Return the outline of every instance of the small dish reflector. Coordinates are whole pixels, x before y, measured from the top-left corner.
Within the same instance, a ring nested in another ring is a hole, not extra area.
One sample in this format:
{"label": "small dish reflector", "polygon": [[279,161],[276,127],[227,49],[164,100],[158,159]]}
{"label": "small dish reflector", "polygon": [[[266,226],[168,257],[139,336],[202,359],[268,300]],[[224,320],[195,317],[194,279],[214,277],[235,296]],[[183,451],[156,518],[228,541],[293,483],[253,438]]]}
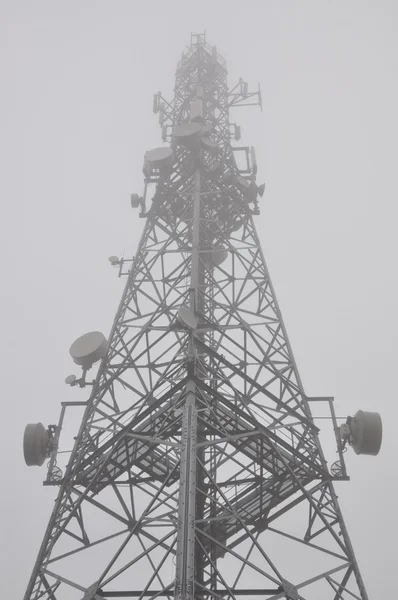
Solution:
{"label": "small dish reflector", "polygon": [[131,200],[131,204],[132,208],[137,208],[140,206],[142,199],[143,198],[138,195],[139,194],[133,193],[130,198]]}
{"label": "small dish reflector", "polygon": [[379,413],[375,412],[367,412],[359,410],[351,420],[349,426],[352,437],[352,446],[356,454],[377,455],[380,451],[382,439],[382,421]]}
{"label": "small dish reflector", "polygon": [[23,441],[23,449],[25,461],[28,466],[41,466],[49,454],[49,447],[50,437],[48,432],[45,428],[42,423],[37,423],[33,424],[28,424],[25,429]]}
{"label": "small dish reflector", "polygon": [[69,385],[73,385],[76,381],[76,375],[72,374],[70,375],[68,375],[65,379],[65,383]]}
{"label": "small dish reflector", "polygon": [[170,167],[174,164],[174,154],[171,148],[167,147],[159,147],[146,152],[144,160],[146,164],[147,163],[153,168],[158,169],[162,169]]}
{"label": "small dish reflector", "polygon": [[86,369],[90,368],[93,364],[101,359],[106,355],[108,347],[108,343],[102,332],[94,331],[85,334],[77,339],[70,347],[70,354],[74,362]]}
{"label": "small dish reflector", "polygon": [[182,327],[187,328],[192,330],[197,328],[197,319],[191,310],[183,306],[179,308],[178,313],[177,320]]}
{"label": "small dish reflector", "polygon": [[173,132],[174,137],[177,143],[183,145],[188,146],[192,146],[200,139],[202,132],[202,124],[195,122],[191,122],[189,123],[184,123],[176,127]]}
{"label": "small dish reflector", "polygon": [[112,266],[117,266],[119,263],[120,262],[118,257],[116,256],[110,256],[109,259],[108,259]]}

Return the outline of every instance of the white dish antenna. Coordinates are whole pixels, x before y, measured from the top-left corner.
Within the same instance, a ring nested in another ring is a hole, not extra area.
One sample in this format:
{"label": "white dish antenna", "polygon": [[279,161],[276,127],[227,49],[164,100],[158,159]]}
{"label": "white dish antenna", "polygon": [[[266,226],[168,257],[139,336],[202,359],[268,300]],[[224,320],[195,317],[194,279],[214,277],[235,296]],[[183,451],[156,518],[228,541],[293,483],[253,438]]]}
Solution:
{"label": "white dish antenna", "polygon": [[195,122],[191,122],[189,123],[184,123],[176,127],[173,132],[174,137],[177,143],[183,145],[188,146],[192,146],[200,139],[202,132],[202,124]]}
{"label": "white dish antenna", "polygon": [[171,148],[167,147],[159,147],[146,152],[145,157],[145,163],[149,164],[149,166],[155,169],[162,169],[173,166],[175,160],[173,152]]}
{"label": "white dish antenna", "polygon": [[183,306],[178,309],[177,321],[183,328],[192,330],[196,329],[198,323],[196,317],[192,311],[186,307]]}
{"label": "white dish antenna", "polygon": [[89,369],[93,364],[106,356],[108,347],[108,343],[105,337],[101,332],[94,331],[85,334],[78,338],[71,346],[69,351],[72,358],[75,363],[81,366],[85,369]]}
{"label": "white dish antenna", "polygon": [[228,251],[223,248],[216,248],[205,253],[204,253],[203,257],[207,267],[210,268],[216,266],[220,266],[228,257]]}

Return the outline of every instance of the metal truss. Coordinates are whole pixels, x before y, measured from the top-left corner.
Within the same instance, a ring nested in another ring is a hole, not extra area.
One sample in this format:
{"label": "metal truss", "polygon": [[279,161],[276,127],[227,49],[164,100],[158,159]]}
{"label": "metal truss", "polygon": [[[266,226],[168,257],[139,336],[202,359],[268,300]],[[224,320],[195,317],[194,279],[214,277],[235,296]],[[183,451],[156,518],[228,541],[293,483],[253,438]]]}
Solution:
{"label": "metal truss", "polygon": [[[109,338],[109,352],[99,368],[69,463],[62,478],[49,476],[47,482],[60,488],[24,600],[70,600],[116,598],[234,599],[260,596],[269,599],[313,600],[368,599],[332,484],[340,476],[330,472],[324,458],[308,400],[304,393],[253,222],[257,209],[255,152],[242,148],[248,164],[239,167],[231,142],[230,107],[261,102],[260,93],[250,94],[242,81],[229,92],[225,62],[200,34],[194,36],[177,69],[174,101],[168,103],[157,93],[153,107],[160,115],[163,139],[171,140],[176,159],[173,169],[148,173],[145,182],[144,229]],[[218,145],[215,153],[198,144],[191,148],[176,145],[171,133],[176,126],[190,119],[189,107],[200,85],[203,89],[205,123],[211,126],[211,139]],[[188,328],[178,317],[181,306],[189,309],[197,318],[197,327]],[[246,176],[247,188],[238,179]]]}

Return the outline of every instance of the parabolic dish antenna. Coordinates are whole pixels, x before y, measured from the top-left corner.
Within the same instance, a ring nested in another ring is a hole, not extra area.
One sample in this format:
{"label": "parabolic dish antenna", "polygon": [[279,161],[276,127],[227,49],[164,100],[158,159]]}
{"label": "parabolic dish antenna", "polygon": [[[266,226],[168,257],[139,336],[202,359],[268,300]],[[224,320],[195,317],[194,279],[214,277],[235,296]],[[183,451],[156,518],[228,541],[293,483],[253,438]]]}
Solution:
{"label": "parabolic dish antenna", "polygon": [[42,423],[37,423],[33,424],[28,424],[25,429],[23,441],[23,449],[25,461],[28,466],[41,466],[49,454],[49,447],[50,437],[48,432],[45,428]]}
{"label": "parabolic dish antenna", "polygon": [[379,413],[373,412],[367,412],[359,410],[351,420],[350,425],[350,429],[352,437],[352,446],[356,454],[377,455],[380,449],[382,440],[382,421]]}
{"label": "parabolic dish antenna", "polygon": [[177,319],[181,326],[185,328],[192,329],[190,330],[196,329],[197,325],[197,319],[191,310],[183,306],[179,308],[178,313]]}
{"label": "parabolic dish antenna", "polygon": [[93,364],[101,359],[106,355],[108,347],[108,343],[104,335],[100,332],[94,331],[85,334],[78,338],[71,346],[69,352],[74,362],[86,369],[90,368]]}
{"label": "parabolic dish antenna", "polygon": [[216,248],[213,250],[211,250],[205,253],[203,258],[209,267],[216,266],[220,266],[228,257],[228,251],[223,248]]}
{"label": "parabolic dish antenna", "polygon": [[136,193],[132,193],[130,199],[132,208],[138,208],[140,205],[142,198]]}
{"label": "parabolic dish antenna", "polygon": [[184,123],[176,127],[173,132],[174,137],[177,143],[187,146],[192,146],[198,141],[201,136],[202,132],[202,127],[200,123],[194,122]]}
{"label": "parabolic dish antenna", "polygon": [[159,147],[146,152],[144,158],[145,162],[149,164],[151,168],[160,169],[171,167],[174,163],[174,154],[171,148],[165,147]]}

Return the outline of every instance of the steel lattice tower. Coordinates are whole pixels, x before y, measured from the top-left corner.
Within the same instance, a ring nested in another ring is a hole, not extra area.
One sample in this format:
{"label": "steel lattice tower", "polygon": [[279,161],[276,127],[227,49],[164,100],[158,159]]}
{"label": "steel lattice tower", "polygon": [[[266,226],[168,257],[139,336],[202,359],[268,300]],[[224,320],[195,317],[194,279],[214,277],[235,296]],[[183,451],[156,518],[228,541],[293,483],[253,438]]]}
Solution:
{"label": "steel lattice tower", "polygon": [[[67,402],[63,405],[59,426],[51,428],[50,462],[46,483],[60,488],[24,600],[89,600],[105,598],[245,599],[250,598],[308,600],[368,599],[333,487],[333,480],[347,479],[332,399],[321,397],[331,409],[340,460],[329,471],[310,409],[311,400],[304,393],[253,221],[263,187],[256,184],[257,165],[253,148],[232,148],[231,137],[240,138],[239,128],[229,122],[230,107],[262,103],[259,91],[252,94],[242,80],[229,91],[225,60],[206,41],[204,35],[195,35],[177,67],[174,100],[169,103],[158,93],[154,99],[154,111],[159,113],[164,147],[147,153],[144,166],[145,193],[131,198],[147,221],[134,259],[128,263],[127,282],[89,400],[84,404],[84,416],[64,475],[56,467],[56,451]],[[113,260],[124,274],[127,262]],[[85,385],[85,366],[82,380],[69,382]]]}

